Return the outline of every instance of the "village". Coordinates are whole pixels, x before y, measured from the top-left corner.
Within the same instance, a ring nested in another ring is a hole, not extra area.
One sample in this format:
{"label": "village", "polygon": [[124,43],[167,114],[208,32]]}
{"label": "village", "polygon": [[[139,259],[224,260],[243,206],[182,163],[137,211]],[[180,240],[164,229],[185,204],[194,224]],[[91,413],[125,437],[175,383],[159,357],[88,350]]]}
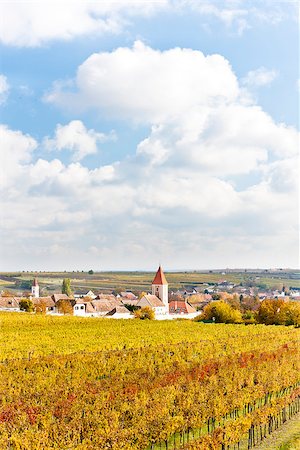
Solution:
{"label": "village", "polygon": [[169,294],[168,283],[161,267],[159,267],[152,283],[151,289],[151,293],[142,293],[139,297],[130,292],[123,292],[117,295],[104,293],[95,293],[89,289],[87,292],[76,292],[72,295],[68,295],[64,293],[56,293],[49,296],[41,297],[39,285],[37,276],[33,280],[31,292],[28,298],[11,296],[0,296],[0,311],[11,311],[18,312],[24,310],[23,304],[27,304],[26,301],[32,302],[34,312],[43,312],[47,314],[57,315],[70,314],[81,317],[103,317],[119,319],[129,319],[134,317],[133,310],[149,307],[154,313],[156,319],[171,319],[175,317],[184,315],[187,318],[193,318],[199,313],[186,299],[178,300],[169,299]]}
{"label": "village", "polygon": [[102,317],[120,319],[127,319],[134,318],[134,312],[145,307],[150,308],[153,312],[156,320],[171,320],[178,317],[192,319],[201,314],[205,306],[216,300],[224,300],[232,304],[243,299],[249,304],[249,309],[256,309],[262,301],[268,298],[300,301],[300,293],[299,288],[287,288],[283,286],[281,290],[259,290],[255,287],[247,287],[237,285],[222,278],[215,284],[203,283],[202,287],[192,287],[175,291],[170,291],[167,279],[160,265],[152,281],[150,292],[134,292],[128,290],[117,292],[95,292],[91,289],[85,290],[76,290],[72,292],[54,293],[50,295],[40,295],[40,288],[37,276],[32,281],[31,292],[21,296],[16,296],[2,291],[0,297],[0,311],[20,312],[25,311],[55,315],[62,315],[69,314],[79,317]]}

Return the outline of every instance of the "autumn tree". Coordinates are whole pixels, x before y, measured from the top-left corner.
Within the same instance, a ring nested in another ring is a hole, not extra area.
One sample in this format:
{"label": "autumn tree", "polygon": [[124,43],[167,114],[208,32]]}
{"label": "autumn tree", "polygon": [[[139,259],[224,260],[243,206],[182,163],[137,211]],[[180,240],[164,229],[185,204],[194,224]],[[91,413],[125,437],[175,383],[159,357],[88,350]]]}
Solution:
{"label": "autumn tree", "polygon": [[8,290],[4,290],[1,295],[3,297],[12,297],[15,295],[10,291]]}
{"label": "autumn tree", "polygon": [[143,320],[152,320],[155,318],[155,314],[153,310],[148,306],[146,306],[134,312],[134,314],[135,318]]}
{"label": "autumn tree", "polygon": [[202,319],[207,320],[213,320],[217,323],[242,323],[242,316],[240,312],[232,307],[227,303],[221,300],[212,302],[205,307],[203,311]]}
{"label": "autumn tree", "polygon": [[43,300],[39,300],[35,305],[35,312],[37,313],[46,314],[47,308],[46,302]]}
{"label": "autumn tree", "polygon": [[259,323],[263,323],[269,325],[273,324],[278,325],[300,325],[300,304],[294,301],[286,301],[282,299],[265,299],[261,304],[258,311],[257,315],[257,319]]}
{"label": "autumn tree", "polygon": [[69,314],[69,315],[73,314],[73,309],[72,305],[70,301],[66,299],[61,299],[63,300],[59,300],[57,304],[58,312],[61,314],[65,314],[63,315]]}

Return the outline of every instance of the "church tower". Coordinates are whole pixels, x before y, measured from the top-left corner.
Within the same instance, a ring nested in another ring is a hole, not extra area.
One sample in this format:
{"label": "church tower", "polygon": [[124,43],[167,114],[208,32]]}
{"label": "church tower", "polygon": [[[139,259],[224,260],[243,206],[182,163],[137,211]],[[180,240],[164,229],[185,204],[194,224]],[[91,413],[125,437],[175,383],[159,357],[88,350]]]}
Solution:
{"label": "church tower", "polygon": [[167,309],[168,309],[168,284],[162,269],[160,265],[152,283],[152,295],[156,296],[163,302]]}
{"label": "church tower", "polygon": [[39,287],[37,277],[35,277],[33,281],[31,292],[32,297],[38,298],[39,296]]}

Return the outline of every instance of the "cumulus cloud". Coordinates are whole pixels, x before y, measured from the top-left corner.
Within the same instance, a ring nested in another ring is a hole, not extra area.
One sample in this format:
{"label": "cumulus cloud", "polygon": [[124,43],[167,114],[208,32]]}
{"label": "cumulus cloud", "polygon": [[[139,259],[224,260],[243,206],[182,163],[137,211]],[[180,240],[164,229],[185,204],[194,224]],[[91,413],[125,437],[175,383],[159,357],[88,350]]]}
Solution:
{"label": "cumulus cloud", "polygon": [[9,89],[9,85],[6,76],[0,74],[0,105],[4,103],[5,103],[6,100],[8,95]]}
{"label": "cumulus cloud", "polygon": [[45,146],[48,150],[62,150],[66,149],[73,152],[73,161],[79,161],[88,155],[97,153],[99,144],[116,138],[114,132],[109,135],[97,132],[93,129],[87,130],[84,124],[79,120],[74,120],[64,126],[60,124],[57,125],[53,139],[47,138],[43,141]]}
{"label": "cumulus cloud", "polygon": [[260,67],[260,68],[248,72],[245,78],[243,78],[242,83],[247,86],[251,88],[252,87],[257,87],[269,85],[278,75],[277,71],[275,70],[269,70],[264,67]]}
{"label": "cumulus cloud", "polygon": [[214,55],[204,56],[202,52],[189,49],[176,48],[165,51],[155,50],[137,40],[132,48],[119,48],[110,53],[104,52],[91,55],[78,69],[75,84],[78,90],[74,92],[69,92],[56,85],[52,91],[46,95],[46,101],[63,106],[68,105],[72,108],[96,108],[109,116],[141,122],[152,123],[181,116],[192,107],[210,104],[215,105],[226,102],[234,101],[239,93],[237,80],[227,60],[220,55]]}
{"label": "cumulus cloud", "polygon": [[[80,120],[57,126],[49,145],[58,149],[68,149],[75,153],[76,161],[65,165],[58,159],[34,159],[34,150],[38,145],[35,139],[2,126],[8,164],[13,181],[1,207],[6,212],[3,228],[5,247],[12,246],[12,235],[21,259],[27,255],[38,261],[47,254],[47,268],[57,268],[58,257],[72,268],[95,265],[123,269],[155,266],[160,259],[172,268],[187,267],[201,268],[222,265],[297,266],[296,244],[298,237],[296,162],[299,138],[296,130],[283,124],[277,124],[258,106],[244,101],[243,92],[228,62],[219,55],[205,56],[200,52],[178,48],[160,52],[139,42],[132,48],[121,48],[112,52],[94,55],[80,66],[75,82],[76,92],[70,93],[62,88],[49,94],[48,100],[62,104],[65,95],[104,115],[149,125],[149,135],[138,144],[135,153],[111,164],[90,169],[78,160],[93,152],[102,138],[95,130],[88,130]],[[246,184],[236,182],[238,177],[248,179]]]}
{"label": "cumulus cloud", "polygon": [[0,154],[1,162],[1,170],[0,185],[2,189],[9,186],[13,186],[15,181],[19,178],[25,177],[26,173],[24,164],[28,163],[32,157],[32,153],[37,147],[37,141],[28,135],[26,135],[19,131],[10,130],[6,125],[0,125],[0,134],[1,150]]}
{"label": "cumulus cloud", "polygon": [[85,0],[65,0],[61,1],[39,0],[32,2],[21,0],[17,5],[13,2],[2,2],[1,9],[3,19],[0,34],[0,40],[3,44],[16,46],[35,47],[54,40],[70,40],[82,36],[106,33],[119,33],[127,23],[130,18],[137,15],[146,16],[166,7],[168,0],[158,0],[154,2],[130,0],[122,1],[106,1],[92,2]]}

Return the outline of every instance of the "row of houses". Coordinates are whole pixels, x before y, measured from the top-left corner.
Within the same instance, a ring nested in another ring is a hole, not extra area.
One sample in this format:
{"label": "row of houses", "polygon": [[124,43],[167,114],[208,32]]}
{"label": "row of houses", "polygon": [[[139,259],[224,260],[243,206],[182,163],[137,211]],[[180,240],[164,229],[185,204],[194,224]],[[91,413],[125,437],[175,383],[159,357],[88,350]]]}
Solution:
{"label": "row of houses", "polygon": [[[191,318],[197,315],[196,309],[185,300],[169,300],[168,285],[166,278],[160,266],[152,283],[152,290],[151,294],[145,294],[138,298],[132,292],[124,292],[117,296],[101,293],[97,295],[90,291],[77,295],[71,298],[64,294],[54,294],[50,296],[42,297],[39,296],[39,287],[37,278],[34,279],[30,298],[33,303],[35,311],[42,311],[51,314],[62,314],[66,312],[73,313],[74,316],[87,317],[100,317],[121,318],[125,319],[133,317],[132,310],[135,308],[150,307],[154,312],[156,318],[174,318],[174,316],[183,315]],[[19,297],[0,297],[0,310],[11,311],[20,311],[20,303],[23,298]]]}

